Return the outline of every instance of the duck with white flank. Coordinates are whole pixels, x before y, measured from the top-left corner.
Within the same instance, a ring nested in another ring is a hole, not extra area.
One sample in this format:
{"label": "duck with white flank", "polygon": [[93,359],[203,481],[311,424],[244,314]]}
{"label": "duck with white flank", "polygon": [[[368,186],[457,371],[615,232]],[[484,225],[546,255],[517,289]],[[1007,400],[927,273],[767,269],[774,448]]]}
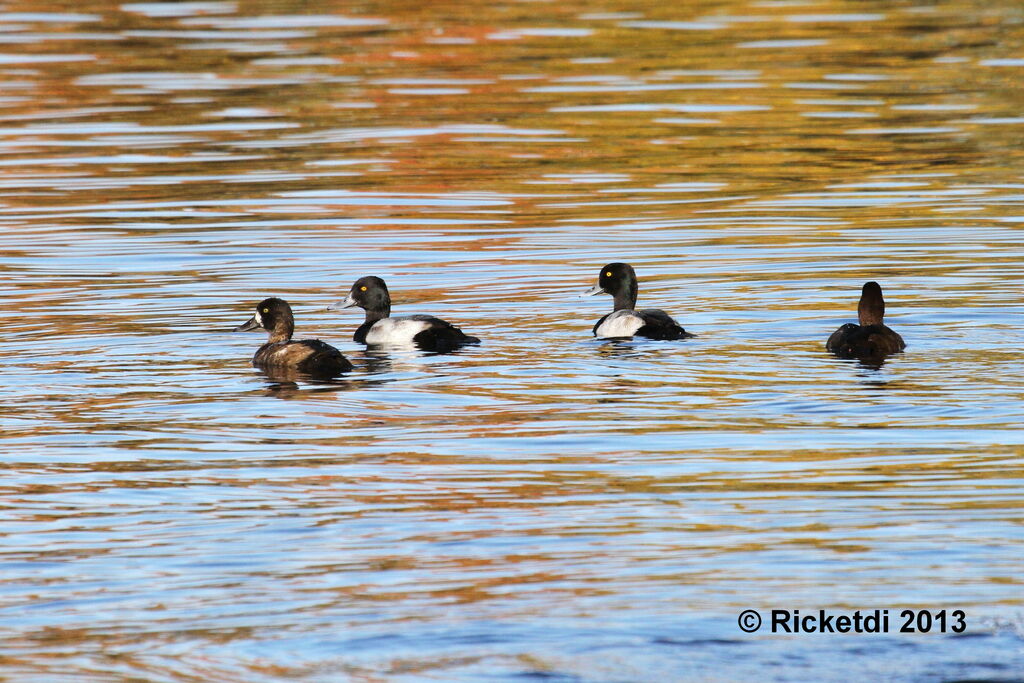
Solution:
{"label": "duck with white flank", "polygon": [[367,276],[359,279],[353,284],[346,299],[330,306],[327,310],[337,310],[358,306],[365,310],[365,321],[355,332],[353,338],[356,342],[376,346],[415,346],[426,351],[447,352],[468,344],[479,344],[480,339],[463,333],[459,328],[444,320],[428,315],[415,315],[390,318],[391,300],[385,281],[377,276]]}
{"label": "duck with white flank", "polygon": [[687,332],[665,311],[658,309],[635,309],[638,292],[638,284],[634,269],[627,263],[610,263],[601,270],[597,285],[585,292],[584,296],[606,293],[613,297],[613,311],[603,317],[594,325],[593,334],[598,337],[617,338],[638,336],[659,340],[680,340],[696,336]]}

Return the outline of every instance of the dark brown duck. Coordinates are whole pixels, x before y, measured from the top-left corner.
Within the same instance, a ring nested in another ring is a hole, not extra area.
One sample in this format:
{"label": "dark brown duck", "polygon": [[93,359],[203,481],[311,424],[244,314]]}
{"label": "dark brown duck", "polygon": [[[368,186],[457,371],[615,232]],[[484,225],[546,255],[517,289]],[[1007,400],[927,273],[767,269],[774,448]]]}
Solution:
{"label": "dark brown duck", "polygon": [[272,370],[289,369],[312,375],[331,377],[352,370],[353,366],[339,350],[319,340],[291,340],[294,330],[294,318],[289,304],[280,298],[272,297],[262,301],[257,305],[255,314],[250,320],[234,329],[234,331],[247,331],[259,328],[265,329],[269,334],[268,342],[258,349],[251,362],[254,366]]}
{"label": "dark brown duck", "polygon": [[882,291],[877,282],[870,281],[864,284],[858,307],[859,324],[847,323],[838,328],[828,339],[826,349],[842,358],[880,358],[890,354],[902,352],[906,345],[901,336],[883,323],[885,305]]}

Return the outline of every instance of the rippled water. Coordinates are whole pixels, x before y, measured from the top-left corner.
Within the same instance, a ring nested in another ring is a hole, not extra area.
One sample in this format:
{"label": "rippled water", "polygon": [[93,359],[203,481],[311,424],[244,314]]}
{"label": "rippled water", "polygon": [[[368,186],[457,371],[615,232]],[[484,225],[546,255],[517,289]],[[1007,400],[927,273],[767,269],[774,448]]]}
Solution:
{"label": "rippled water", "polygon": [[[1017,2],[728,2],[713,3],[366,3],[348,6],[300,2],[6,3],[0,5],[0,293],[6,303],[3,350],[0,678],[21,681],[517,680],[1019,680],[1024,670],[1024,592],[1021,587],[1024,382],[1021,346],[1024,198],[1024,12]],[[324,311],[367,273],[386,278],[398,313],[442,314],[485,342],[452,355],[369,352],[350,340],[361,314]],[[275,383],[247,364],[263,336],[228,333],[271,294],[292,302],[301,335],[337,344],[358,368],[335,382]],[[594,341],[590,326],[611,307],[608,298],[579,299],[606,261],[630,261],[640,274],[640,304],[668,309],[697,337],[686,342]],[[824,354],[827,334],[854,317],[861,283],[872,278],[886,289],[888,321],[908,342],[907,352],[876,369]],[[736,618],[745,609],[891,610],[889,635],[744,634]],[[897,634],[899,610],[965,610],[966,633]]]}

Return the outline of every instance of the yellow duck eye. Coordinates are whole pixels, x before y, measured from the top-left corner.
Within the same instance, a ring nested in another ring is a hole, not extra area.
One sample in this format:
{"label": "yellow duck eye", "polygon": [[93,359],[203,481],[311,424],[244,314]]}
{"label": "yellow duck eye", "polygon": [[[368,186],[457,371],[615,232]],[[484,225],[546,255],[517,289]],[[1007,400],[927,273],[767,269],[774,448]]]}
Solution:
{"label": "yellow duck eye", "polygon": [[360,290],[365,292],[366,290],[367,292],[367,285],[366,287],[365,285],[360,287]]}
{"label": "yellow duck eye", "polygon": [[262,311],[262,313],[269,313],[269,308],[263,308]]}
{"label": "yellow duck eye", "polygon": [[610,277],[612,276],[612,272],[610,271],[606,271],[605,274],[606,277]]}

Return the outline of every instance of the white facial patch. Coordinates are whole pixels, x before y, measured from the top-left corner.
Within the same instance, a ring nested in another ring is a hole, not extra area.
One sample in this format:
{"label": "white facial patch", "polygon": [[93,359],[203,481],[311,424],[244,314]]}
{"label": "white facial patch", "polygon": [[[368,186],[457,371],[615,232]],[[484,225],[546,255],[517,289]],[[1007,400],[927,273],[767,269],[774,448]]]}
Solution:
{"label": "white facial patch", "polygon": [[399,345],[409,345],[413,343],[413,337],[431,326],[428,322],[406,318],[385,318],[376,322],[367,333],[365,340],[366,344]]}
{"label": "white facial patch", "polygon": [[612,313],[601,323],[595,331],[596,336],[601,337],[632,337],[645,323],[643,318],[631,310],[620,310]]}
{"label": "white facial patch", "polygon": [[255,313],[255,319],[259,324],[262,328],[263,326],[263,321],[260,310],[257,306]]}

